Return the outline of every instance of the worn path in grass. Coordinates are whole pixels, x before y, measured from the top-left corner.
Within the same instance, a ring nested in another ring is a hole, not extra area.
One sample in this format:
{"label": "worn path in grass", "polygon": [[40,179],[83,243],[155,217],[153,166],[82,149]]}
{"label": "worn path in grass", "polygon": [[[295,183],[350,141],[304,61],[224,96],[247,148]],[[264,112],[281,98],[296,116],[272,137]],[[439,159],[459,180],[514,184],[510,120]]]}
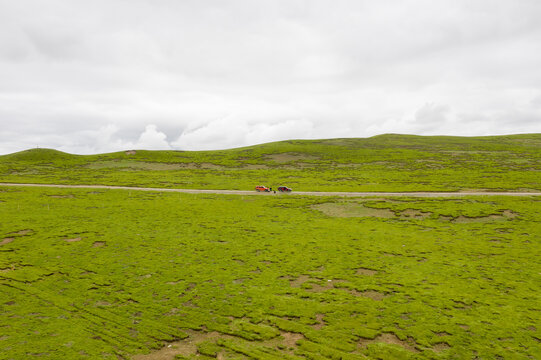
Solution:
{"label": "worn path in grass", "polygon": [[[309,192],[297,191],[290,194],[308,196],[336,196],[351,197],[388,196],[397,197],[403,196],[412,197],[446,197],[469,196],[541,196],[541,192],[497,192],[475,191],[451,192]],[[252,195],[275,195],[271,192],[263,192],[240,190],[210,190],[188,189],[155,188],[99,185],[74,185],[52,184],[28,184],[6,183],[0,183],[0,186],[48,187],[55,188],[72,188],[95,189],[114,189],[140,191],[180,192],[183,193],[206,194]]]}

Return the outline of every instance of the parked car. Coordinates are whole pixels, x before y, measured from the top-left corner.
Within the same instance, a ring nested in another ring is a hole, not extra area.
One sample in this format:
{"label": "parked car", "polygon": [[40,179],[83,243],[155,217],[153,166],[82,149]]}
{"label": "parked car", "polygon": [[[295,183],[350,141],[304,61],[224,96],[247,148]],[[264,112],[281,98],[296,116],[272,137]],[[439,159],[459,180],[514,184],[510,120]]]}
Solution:
{"label": "parked car", "polygon": [[278,189],[279,192],[291,192],[292,190],[292,189],[285,186],[279,186]]}
{"label": "parked car", "polygon": [[255,190],[259,192],[270,192],[270,189],[264,186],[260,185],[255,187]]}

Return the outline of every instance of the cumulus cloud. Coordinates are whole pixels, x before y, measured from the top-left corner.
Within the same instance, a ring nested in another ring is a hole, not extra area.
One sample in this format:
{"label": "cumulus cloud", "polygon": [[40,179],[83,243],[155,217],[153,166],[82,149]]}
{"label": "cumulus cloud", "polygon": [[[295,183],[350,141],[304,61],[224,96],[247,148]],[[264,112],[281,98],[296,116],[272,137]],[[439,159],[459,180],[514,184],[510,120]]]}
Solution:
{"label": "cumulus cloud", "polygon": [[[90,2],[66,0],[0,1],[0,154],[35,146],[60,148],[74,152],[92,152],[131,147],[199,149],[242,146],[254,143],[292,138],[361,137],[385,132],[426,134],[483,135],[498,132],[540,132],[541,56],[541,2],[534,0],[454,0],[357,1],[299,0],[256,2],[250,0],[220,1],[195,1],[97,0]],[[468,119],[475,119],[475,126],[466,126]]]}
{"label": "cumulus cloud", "polygon": [[168,142],[164,133],[158,130],[157,126],[152,124],[146,126],[135,141],[131,141],[122,136],[119,126],[111,123],[96,130],[77,132],[71,134],[71,137],[66,136],[66,139],[57,139],[57,146],[52,146],[60,150],[77,154],[102,153],[121,151],[131,149],[160,150],[170,150],[172,149]]}
{"label": "cumulus cloud", "polygon": [[208,123],[201,127],[185,130],[171,145],[178,149],[187,150],[199,150],[220,149],[257,144],[274,141],[281,140],[285,138],[292,139],[305,139],[313,137],[313,125],[310,121],[304,120],[288,120],[276,123],[270,123],[250,122],[242,119],[238,120],[230,117],[226,117]]}

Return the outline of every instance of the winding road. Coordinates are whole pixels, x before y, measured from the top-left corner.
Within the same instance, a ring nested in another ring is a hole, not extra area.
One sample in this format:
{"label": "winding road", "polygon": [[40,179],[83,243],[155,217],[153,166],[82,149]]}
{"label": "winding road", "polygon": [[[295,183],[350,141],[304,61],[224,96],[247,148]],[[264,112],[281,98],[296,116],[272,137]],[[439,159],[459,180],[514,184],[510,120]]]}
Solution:
{"label": "winding road", "polygon": [[[482,191],[446,192],[313,192],[295,191],[284,195],[319,196],[361,197],[376,197],[380,196],[389,197],[451,197],[474,196],[541,196],[541,192],[486,192]],[[147,191],[170,192],[201,194],[215,194],[238,195],[259,195],[268,196],[277,195],[282,193],[261,192],[241,190],[214,190],[192,189],[151,188],[145,187],[112,186],[102,185],[74,185],[54,184],[0,183],[0,187],[4,186],[15,187],[35,187],[58,188],[98,189],[130,190],[135,191]]]}

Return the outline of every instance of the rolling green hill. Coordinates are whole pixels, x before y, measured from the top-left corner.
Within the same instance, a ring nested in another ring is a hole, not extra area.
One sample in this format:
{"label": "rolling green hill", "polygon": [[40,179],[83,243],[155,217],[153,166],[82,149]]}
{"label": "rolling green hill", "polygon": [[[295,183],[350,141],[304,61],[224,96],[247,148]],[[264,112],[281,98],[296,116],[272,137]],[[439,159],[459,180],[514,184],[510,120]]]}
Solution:
{"label": "rolling green hill", "polygon": [[47,188],[2,186],[2,182],[119,185],[212,189],[252,189],[256,185],[288,185],[297,190],[356,191],[541,190],[541,134],[473,138],[384,135],[370,138],[279,142],[222,151],[189,152],[175,151],[132,151],[83,156],[38,148],[0,157],[0,360],[38,359],[139,360],[269,360],[536,359],[541,358],[541,281],[541,196],[455,196],[446,198],[301,196],[265,196],[181,193],[111,189]]}
{"label": "rolling green hill", "polygon": [[131,151],[94,155],[72,155],[48,149],[33,149],[0,157],[0,182],[60,183],[141,186],[173,188],[231,189],[248,190],[261,183],[270,186],[288,185],[296,190],[311,191],[458,191],[463,189],[512,190],[522,191],[541,190],[541,134],[481,137],[418,136],[389,134],[362,139],[292,140],[228,150],[212,151]]}

